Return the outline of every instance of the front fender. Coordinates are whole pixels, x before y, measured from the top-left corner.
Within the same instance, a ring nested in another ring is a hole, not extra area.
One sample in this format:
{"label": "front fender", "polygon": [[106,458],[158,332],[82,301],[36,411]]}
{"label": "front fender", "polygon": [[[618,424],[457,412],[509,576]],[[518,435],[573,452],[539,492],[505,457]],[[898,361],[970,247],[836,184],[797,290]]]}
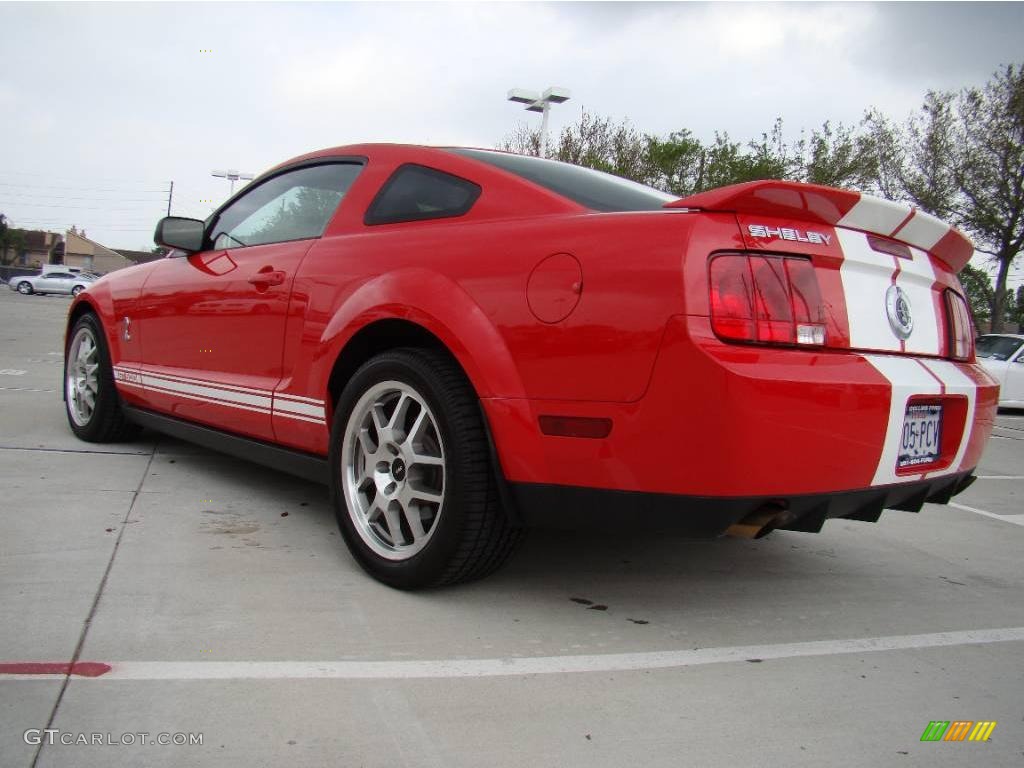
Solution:
{"label": "front fender", "polygon": [[112,361],[121,359],[118,335],[115,328],[113,300],[109,289],[109,285],[99,281],[75,297],[69,306],[64,335],[64,347],[65,351],[70,340],[69,336],[72,327],[77,318],[86,311],[90,311],[98,317],[104,332]]}
{"label": "front fender", "polygon": [[[320,349],[327,349],[331,367],[351,338],[370,323],[386,319],[402,319],[419,325],[440,339],[461,365],[480,397],[523,398],[526,394],[521,378],[503,338],[486,314],[465,290],[450,278],[428,269],[409,268],[379,276],[363,284],[337,309],[323,331]],[[324,389],[330,373],[329,368],[323,377]]]}

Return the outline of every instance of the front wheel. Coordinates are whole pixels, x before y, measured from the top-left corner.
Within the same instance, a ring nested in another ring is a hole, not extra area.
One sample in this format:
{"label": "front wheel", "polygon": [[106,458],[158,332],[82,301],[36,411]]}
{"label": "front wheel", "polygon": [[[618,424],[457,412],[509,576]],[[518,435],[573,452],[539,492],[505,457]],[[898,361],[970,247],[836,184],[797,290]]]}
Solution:
{"label": "front wheel", "polygon": [[77,297],[86,287],[79,285],[73,288],[71,292],[74,297]]}
{"label": "front wheel", "polygon": [[139,429],[127,419],[121,407],[120,398],[115,387],[109,353],[99,321],[94,315],[86,313],[79,318],[72,329],[66,352],[64,394],[67,415],[70,427],[76,436],[88,442],[116,442],[132,439]]}
{"label": "front wheel", "polygon": [[24,281],[19,283],[17,287],[18,292],[23,295],[29,295],[33,293],[33,289],[31,283]]}
{"label": "front wheel", "polygon": [[339,398],[332,429],[330,450],[331,494],[342,535],[356,560],[373,577],[396,588],[413,589],[473,580],[489,574],[506,560],[521,537],[521,530],[511,525],[499,503],[479,401],[461,369],[443,352],[418,349],[396,349],[373,358],[356,372]]}

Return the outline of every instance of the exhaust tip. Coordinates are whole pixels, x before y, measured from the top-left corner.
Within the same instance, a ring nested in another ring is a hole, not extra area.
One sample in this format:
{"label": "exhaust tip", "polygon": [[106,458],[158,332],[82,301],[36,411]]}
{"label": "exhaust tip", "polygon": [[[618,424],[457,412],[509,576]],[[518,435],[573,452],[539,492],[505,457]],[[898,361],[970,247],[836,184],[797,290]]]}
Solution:
{"label": "exhaust tip", "polygon": [[763,537],[778,527],[788,522],[790,515],[788,509],[782,504],[770,502],[760,507],[740,520],[734,523],[726,529],[725,535],[733,538],[758,539]]}

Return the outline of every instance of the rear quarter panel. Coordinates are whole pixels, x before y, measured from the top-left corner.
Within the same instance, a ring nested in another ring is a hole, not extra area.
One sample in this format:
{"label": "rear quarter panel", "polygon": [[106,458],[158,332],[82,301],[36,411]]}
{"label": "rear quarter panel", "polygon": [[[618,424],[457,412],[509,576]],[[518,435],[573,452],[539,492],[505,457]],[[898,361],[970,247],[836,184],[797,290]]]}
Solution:
{"label": "rear quarter panel", "polygon": [[[733,216],[651,211],[632,214],[563,214],[493,221],[440,220],[357,228],[357,232],[323,237],[306,255],[294,285],[286,335],[284,392],[326,397],[331,370],[348,341],[365,325],[384,318],[403,318],[421,325],[441,339],[462,364],[480,397],[585,401],[634,402],[644,395],[668,318],[687,311],[707,314],[706,261],[711,248],[738,248],[742,243]],[[582,289],[576,309],[561,322],[543,322],[534,315],[526,296],[530,273],[545,257],[570,253],[582,267]],[[325,451],[326,433],[299,425],[284,441],[307,450]]]}

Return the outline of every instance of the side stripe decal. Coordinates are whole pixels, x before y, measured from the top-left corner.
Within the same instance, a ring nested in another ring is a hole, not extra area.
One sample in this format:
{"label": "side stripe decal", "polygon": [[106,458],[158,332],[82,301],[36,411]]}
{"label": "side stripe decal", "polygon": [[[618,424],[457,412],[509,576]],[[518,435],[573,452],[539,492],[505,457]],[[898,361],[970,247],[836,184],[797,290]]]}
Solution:
{"label": "side stripe decal", "polygon": [[113,369],[116,386],[173,395],[195,401],[317,424],[326,425],[324,401],[309,397],[275,393],[271,391],[220,383],[196,378],[154,372],[137,368],[116,365]]}

